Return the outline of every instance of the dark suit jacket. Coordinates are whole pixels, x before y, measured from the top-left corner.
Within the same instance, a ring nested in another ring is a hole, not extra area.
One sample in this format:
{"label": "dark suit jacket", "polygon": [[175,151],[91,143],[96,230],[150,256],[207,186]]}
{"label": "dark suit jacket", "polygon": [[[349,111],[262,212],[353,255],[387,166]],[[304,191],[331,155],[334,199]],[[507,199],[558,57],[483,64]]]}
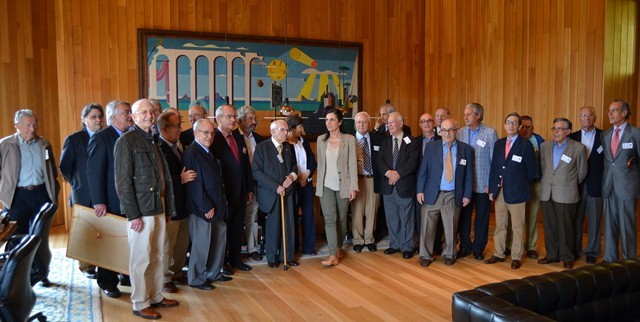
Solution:
{"label": "dark suit jacket", "polygon": [[182,183],[181,182],[181,175],[183,167],[182,162],[167,143],[161,138],[158,139],[160,150],[164,156],[168,166],[171,175],[174,194],[174,198],[176,210],[176,216],[171,218],[171,220],[180,220],[189,218],[186,209],[186,198]]}
{"label": "dark suit jacket", "polygon": [[[640,166],[639,162],[640,152],[640,129],[629,124],[627,124],[624,131],[621,134],[618,148],[615,156],[612,156],[611,149],[611,143],[613,132],[613,127],[602,132],[602,140],[604,151],[604,167],[602,193],[605,198],[610,196],[614,185],[617,196],[621,199],[637,199],[640,195]],[[625,148],[625,144],[630,148]]]}
{"label": "dark suit jacket", "polygon": [[[419,171],[417,182],[417,193],[424,193],[424,204],[434,205],[440,192],[440,185],[443,174],[444,165],[443,162],[443,142],[439,140],[427,143],[425,149],[425,155],[429,156],[423,159]],[[456,159],[456,164],[454,177],[455,181],[455,199],[456,207],[462,208],[463,198],[471,199],[473,194],[473,182],[475,155],[474,149],[469,145],[460,141],[456,141],[457,148]]]}
{"label": "dark suit jacket", "polygon": [[[310,146],[309,140],[305,139],[303,142],[303,147],[306,153],[306,156],[307,168],[310,172],[309,178],[310,178],[314,175],[313,174],[317,168],[317,163],[315,155],[312,150]],[[294,151],[294,155],[295,157],[295,153]]]}
{"label": "dark suit jacket", "polygon": [[[422,144],[423,136],[422,134],[418,136],[416,136],[411,140],[414,140],[419,141],[420,145],[420,155],[418,165],[419,168],[422,163],[422,159],[424,154],[424,150],[422,148]],[[436,133],[434,136],[434,140],[432,141],[437,141],[442,139],[441,136]],[[425,144],[425,148],[426,150],[426,146]]]}
{"label": "dark suit jacket", "polygon": [[[397,162],[396,169],[401,178],[395,185],[398,195],[403,198],[411,198],[415,196],[416,186],[416,173],[418,169],[418,161],[422,144],[416,140],[405,134],[401,140],[399,153]],[[393,155],[392,157],[393,145],[393,137],[387,136],[381,143],[380,153],[377,154],[377,166],[382,180],[381,180],[379,189],[381,194],[392,194],[393,186],[389,185],[388,181],[384,176],[387,171],[392,169]],[[410,141],[409,145],[406,143],[407,137]]]}
{"label": "dark suit jacket", "polygon": [[537,166],[535,152],[531,143],[519,136],[518,136],[513,143],[508,155],[505,159],[506,137],[497,140],[494,146],[489,178],[489,193],[493,193],[494,201],[500,190],[500,185],[502,180],[502,191],[506,204],[515,204],[525,202],[531,199],[530,183],[535,177],[537,170]]}
{"label": "dark suit jacket", "polygon": [[65,180],[70,183],[72,189],[71,194],[71,205],[76,204],[88,207],[92,207],[91,198],[87,176],[87,147],[89,139],[89,134],[85,128],[68,136],[64,142],[60,160],[60,171]]}
{"label": "dark suit jacket", "polygon": [[[587,160],[588,167],[587,176],[580,186],[580,191],[586,188],[589,196],[594,197],[602,197],[602,174],[604,170],[604,149],[602,146],[602,140],[601,138],[602,130],[596,128],[593,146]],[[570,134],[569,137],[577,142],[581,142],[581,130],[579,130]],[[598,152],[599,148],[601,152]]]}
{"label": "dark suit jacket", "polygon": [[238,149],[239,157],[239,161],[236,160],[226,139],[218,129],[215,129],[215,134],[211,148],[215,156],[220,160],[222,167],[226,196],[231,208],[235,208],[231,205],[241,202],[246,202],[247,192],[253,192],[253,180],[246,145],[242,136],[237,131],[231,133],[234,138]]}
{"label": "dark suit jacket", "polygon": [[[293,146],[287,142],[283,142],[282,163],[278,158],[278,151],[270,139],[262,142],[256,146],[253,161],[253,176],[257,183],[257,200],[259,204],[259,209],[266,213],[271,212],[276,202],[280,197],[276,192],[278,186],[284,182],[286,176],[292,172],[297,173],[297,163]],[[285,196],[291,196],[295,197],[294,190],[294,183],[286,189]]]}
{"label": "dark suit jacket", "polygon": [[89,187],[92,205],[105,204],[107,208],[107,212],[118,215],[122,215],[120,205],[120,201],[115,188],[115,176],[114,169],[115,165],[114,152],[115,144],[119,135],[112,125],[93,135],[89,140],[87,152],[88,153],[87,166],[87,176],[91,181]]}
{"label": "dark suit jacket", "polygon": [[188,129],[181,132],[180,137],[180,141],[183,147],[186,147],[193,143],[193,142],[195,139],[193,128],[192,127]]}
{"label": "dark suit jacket", "polygon": [[[188,170],[194,170],[197,174],[196,179],[184,185],[184,189],[186,194],[186,205],[188,212],[200,217],[207,222],[216,222],[226,219],[228,212],[228,206],[226,201],[223,187],[222,168],[219,162],[211,152],[207,153],[204,148],[195,141],[185,149],[182,161],[183,166]],[[210,219],[205,218],[205,214],[213,208],[215,208],[215,215]]]}

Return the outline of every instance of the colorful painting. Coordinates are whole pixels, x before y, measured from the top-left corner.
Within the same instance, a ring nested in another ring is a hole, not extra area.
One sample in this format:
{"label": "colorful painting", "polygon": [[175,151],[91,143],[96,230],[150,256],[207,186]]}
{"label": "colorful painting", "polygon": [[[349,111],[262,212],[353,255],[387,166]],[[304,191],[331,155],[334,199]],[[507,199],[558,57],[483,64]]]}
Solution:
{"label": "colorful painting", "polygon": [[138,33],[140,52],[140,87],[142,96],[158,99],[164,107],[172,106],[184,111],[196,100],[206,107],[222,105],[226,99],[236,107],[250,105],[259,111],[274,111],[274,115],[280,112],[272,98],[279,96],[271,90],[275,85],[282,86],[282,96],[289,99],[290,105],[307,117],[314,115],[322,117],[327,107],[337,107],[341,101],[347,117],[353,116],[361,104],[361,82],[362,44],[293,39],[153,30],[140,29]]}

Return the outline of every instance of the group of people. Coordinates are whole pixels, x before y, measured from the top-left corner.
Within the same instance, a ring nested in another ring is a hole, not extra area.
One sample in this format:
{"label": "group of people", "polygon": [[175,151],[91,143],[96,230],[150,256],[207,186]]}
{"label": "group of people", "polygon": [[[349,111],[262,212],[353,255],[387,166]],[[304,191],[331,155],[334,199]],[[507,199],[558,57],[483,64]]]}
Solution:
{"label": "group of people", "polygon": [[[353,252],[376,251],[376,231],[386,227],[390,243],[384,254],[401,253],[405,260],[419,253],[419,266],[428,267],[439,254],[449,266],[458,259],[470,255],[487,264],[502,262],[511,255],[511,269],[521,268],[523,255],[537,260],[537,213],[542,208],[546,256],[538,260],[539,265],[563,261],[564,268],[572,268],[575,260],[585,254],[587,263],[595,263],[600,254],[600,234],[605,233],[604,261],[617,261],[619,244],[624,258],[636,257],[636,226],[635,205],[640,192],[640,130],[626,122],[632,114],[628,103],[615,99],[608,108],[610,129],[603,131],[595,127],[596,115],[593,107],[580,108],[580,129],[572,133],[572,122],[565,118],[554,118],[550,142],[533,132],[533,119],[512,112],[503,119],[507,136],[499,139],[496,130],[484,124],[484,107],[474,102],[464,108],[464,127],[460,127],[445,107],[419,116],[420,135],[414,137],[399,111],[389,104],[383,106],[375,123],[366,111],[354,115],[355,134],[346,133],[343,128],[344,117],[340,109],[329,110],[325,116],[326,133],[318,136],[315,153],[304,136],[303,119],[297,114],[271,122],[269,139],[256,133],[257,113],[251,106],[222,105],[215,110],[215,124],[199,101],[189,107],[190,128],[181,132],[182,117],[175,107],[163,110],[156,100],[142,99],[130,104],[119,99],[108,103],[105,110],[98,104],[89,104],[81,110],[82,129],[65,138],[59,170],[72,187],[70,203],[93,208],[97,217],[109,213],[127,218],[130,252],[129,277],[81,262],[80,269],[96,281],[107,297],[121,297],[117,284],[132,285],[133,314],[148,319],[160,319],[159,307],[174,307],[180,303],[164,297],[163,292],[178,292],[176,284],[188,285],[201,290],[214,290],[213,282],[232,280],[233,269],[248,271],[252,268],[242,261],[241,248],[245,239],[250,259],[263,260],[258,244],[258,211],[267,215],[264,230],[267,266],[277,268],[282,263],[297,267],[296,252],[300,247],[303,254],[315,254],[314,194],[319,198],[330,256],[320,262],[326,266],[338,265],[345,254],[343,243],[348,228],[347,217],[350,206]],[[0,140],[0,200],[11,219],[17,221],[18,233],[27,233],[31,219],[44,202],[56,202],[59,190],[56,164],[50,142],[37,135],[38,119],[32,110],[18,110],[13,121],[17,132]],[[484,255],[488,240],[490,203],[495,203],[494,251],[486,261]],[[582,248],[582,228],[585,217],[588,221],[588,244]],[[182,272],[190,252],[187,273]]]}

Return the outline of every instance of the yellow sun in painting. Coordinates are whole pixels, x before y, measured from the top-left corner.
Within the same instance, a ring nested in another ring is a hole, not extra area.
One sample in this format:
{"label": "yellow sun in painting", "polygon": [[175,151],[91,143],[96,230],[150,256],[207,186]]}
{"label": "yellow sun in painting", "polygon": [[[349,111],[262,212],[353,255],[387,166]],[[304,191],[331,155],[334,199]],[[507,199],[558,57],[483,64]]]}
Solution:
{"label": "yellow sun in painting", "polygon": [[285,78],[287,73],[287,68],[286,64],[282,60],[276,59],[270,62],[267,67],[268,71],[267,74],[269,77],[275,81],[277,81],[281,80]]}

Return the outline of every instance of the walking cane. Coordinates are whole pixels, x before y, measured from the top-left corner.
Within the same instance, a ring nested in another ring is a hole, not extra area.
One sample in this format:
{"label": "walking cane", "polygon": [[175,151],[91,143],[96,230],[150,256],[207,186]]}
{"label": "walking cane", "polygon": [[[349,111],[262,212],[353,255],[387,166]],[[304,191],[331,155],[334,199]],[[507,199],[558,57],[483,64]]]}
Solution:
{"label": "walking cane", "polygon": [[284,198],[284,194],[280,196],[281,202],[281,209],[282,227],[282,231],[283,241],[282,241],[284,253],[284,271],[288,270],[287,256],[286,247],[286,238],[285,217]]}

